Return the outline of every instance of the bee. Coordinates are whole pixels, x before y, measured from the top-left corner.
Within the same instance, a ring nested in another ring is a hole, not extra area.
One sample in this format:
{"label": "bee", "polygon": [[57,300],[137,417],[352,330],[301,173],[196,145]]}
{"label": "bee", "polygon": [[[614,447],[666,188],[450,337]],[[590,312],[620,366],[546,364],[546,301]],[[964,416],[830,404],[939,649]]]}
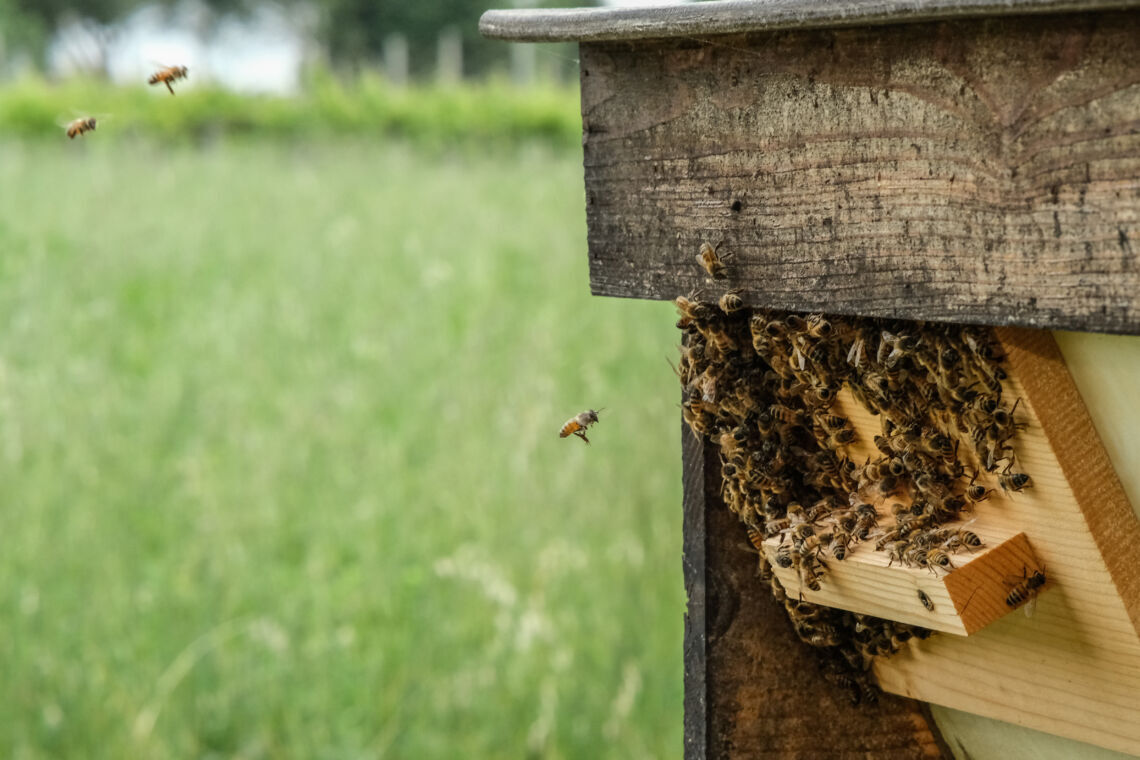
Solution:
{"label": "bee", "polygon": [[919,589],[917,592],[918,598],[921,603],[928,611],[933,612],[934,610],[934,605],[932,601],[929,597],[923,590]]}
{"label": "bee", "polygon": [[172,95],[175,94],[171,83],[179,79],[188,78],[188,68],[184,66],[169,66],[161,69],[154,73],[148,80],[148,84],[153,85],[157,84],[161,82],[166,86]]}
{"label": "bee", "polygon": [[756,527],[751,525],[747,527],[747,535],[750,542],[758,551],[763,552],[763,546],[764,536],[763,532]]}
{"label": "bee", "polygon": [[812,314],[807,317],[806,322],[807,331],[809,335],[815,338],[825,338],[831,335],[833,330],[831,323],[825,319],[822,314]]}
{"label": "bee", "polygon": [[726,314],[731,314],[741,310],[745,307],[743,300],[737,292],[727,292],[719,300],[718,304],[721,310]]}
{"label": "bee", "polygon": [[844,417],[832,414],[820,414],[815,417],[816,421],[821,427],[830,432],[834,432],[842,430],[846,428],[848,424],[848,420]]}
{"label": "bee", "polygon": [[792,550],[790,544],[781,544],[777,549],[775,557],[776,564],[783,568],[790,568],[793,564]]}
{"label": "bee", "polygon": [[721,257],[717,252],[723,241],[714,246],[706,242],[701,244],[696,259],[711,277],[716,278],[723,277],[725,266],[724,261],[728,256]]}
{"label": "bee", "polygon": [[976,471],[965,491],[966,498],[973,504],[975,504],[988,499],[992,489],[988,489],[979,484],[974,483],[980,473]]}
{"label": "bee", "polygon": [[771,416],[775,419],[786,424],[792,425],[796,425],[800,424],[802,417],[802,412],[780,404],[772,404],[768,410]]}
{"label": "bee", "polygon": [[941,548],[935,548],[927,551],[925,559],[926,565],[932,569],[936,566],[944,569],[948,571],[954,568],[949,555]]}
{"label": "bee", "polygon": [[1013,584],[1005,600],[1008,607],[1017,607],[1028,599],[1029,603],[1026,607],[1026,616],[1032,616],[1033,609],[1039,589],[1046,583],[1046,574],[1041,570],[1036,570],[1030,575],[1026,566],[1021,577],[1011,576],[1005,580],[1008,585]]}
{"label": "bee", "polygon": [[836,530],[833,535],[829,547],[830,552],[835,559],[841,561],[846,558],[852,537],[849,532],[842,530]]}
{"label": "bee", "polygon": [[578,436],[588,444],[590,443],[585,433],[589,426],[598,422],[598,415],[600,410],[591,410],[593,409],[582,412],[569,420],[562,426],[560,433],[560,438],[565,438],[572,434]]}
{"label": "bee", "polygon": [[677,313],[681,314],[681,321],[677,321],[677,327],[683,329],[694,324],[700,327],[706,324],[712,315],[708,304],[697,301],[697,295],[691,294],[686,296],[679,294],[673,302],[677,308]]}
{"label": "bee", "polygon": [[65,125],[66,133],[70,140],[89,131],[95,131],[97,122],[96,118],[92,117],[82,117],[74,120]]}
{"label": "bee", "polygon": [[856,437],[854,430],[847,428],[830,434],[825,437],[826,442],[831,448],[835,448],[841,445],[846,445],[852,443]]}
{"label": "bee", "polygon": [[998,477],[999,483],[1003,490],[1010,492],[1018,492],[1031,484],[1031,480],[1030,476],[1024,473],[1011,473],[1012,461]]}

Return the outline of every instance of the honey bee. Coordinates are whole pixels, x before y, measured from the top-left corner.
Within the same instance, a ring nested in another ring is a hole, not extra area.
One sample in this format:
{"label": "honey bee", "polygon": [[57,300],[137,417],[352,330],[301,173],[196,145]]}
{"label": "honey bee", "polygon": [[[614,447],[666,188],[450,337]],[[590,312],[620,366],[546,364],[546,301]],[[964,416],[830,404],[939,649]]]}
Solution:
{"label": "honey bee", "polygon": [[998,477],[999,483],[1003,490],[1010,492],[1018,492],[1031,484],[1031,480],[1030,476],[1024,473],[1011,473],[1012,461]]}
{"label": "honey bee", "polygon": [[744,301],[737,292],[727,292],[719,300],[718,304],[721,310],[726,314],[731,314],[741,310],[745,307]]}
{"label": "honey bee", "polygon": [[776,564],[783,568],[790,568],[793,564],[792,550],[790,544],[781,544],[777,549],[775,557]]}
{"label": "honey bee", "polygon": [[184,66],[169,66],[160,69],[151,76],[148,80],[148,84],[153,85],[160,83],[160,82],[166,86],[172,95],[175,94],[171,83],[179,79],[188,78],[188,68]]}
{"label": "honey bee", "polygon": [[846,558],[852,538],[851,534],[843,530],[836,530],[829,545],[829,550],[835,559],[841,561]]}
{"label": "honey bee", "polygon": [[1039,589],[1046,583],[1046,574],[1041,570],[1035,570],[1031,575],[1025,567],[1021,577],[1011,576],[1005,580],[1007,585],[1013,584],[1005,600],[1008,607],[1017,607],[1028,599],[1029,603],[1026,607],[1026,616],[1032,616],[1033,609]]}
{"label": "honey bee", "polygon": [[923,590],[919,589],[917,592],[918,598],[923,605],[928,611],[933,612],[934,610],[934,605],[932,601],[929,597]]}
{"label": "honey bee", "polygon": [[728,256],[721,257],[717,252],[723,241],[714,246],[706,242],[702,243],[696,256],[697,260],[710,276],[714,278],[720,278],[724,276],[724,272],[725,266],[724,261]]}
{"label": "honey bee", "polygon": [[825,338],[831,335],[833,330],[831,323],[825,319],[822,314],[812,314],[807,317],[806,322],[807,333],[814,338]]}
{"label": "honey bee", "polygon": [[941,548],[935,548],[927,551],[925,559],[926,565],[932,569],[937,566],[942,568],[948,571],[954,568],[949,555]]}
{"label": "honey bee", "polygon": [[598,415],[600,410],[591,410],[593,409],[582,412],[569,420],[562,426],[560,433],[560,438],[565,438],[572,434],[578,436],[588,444],[590,443],[585,433],[589,426],[598,422]]}
{"label": "honey bee", "polygon": [[965,491],[966,498],[973,504],[975,504],[988,499],[992,489],[987,489],[982,485],[974,483],[980,473],[976,472],[970,482]]}
{"label": "honey bee", "polygon": [[93,117],[84,117],[73,120],[65,125],[66,133],[70,140],[89,131],[94,131],[96,128],[97,120]]}

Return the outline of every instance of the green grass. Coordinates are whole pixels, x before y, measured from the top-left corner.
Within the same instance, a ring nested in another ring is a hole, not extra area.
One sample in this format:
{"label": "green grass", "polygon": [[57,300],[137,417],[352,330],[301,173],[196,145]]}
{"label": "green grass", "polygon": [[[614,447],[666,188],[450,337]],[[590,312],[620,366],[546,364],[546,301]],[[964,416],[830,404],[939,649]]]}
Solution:
{"label": "green grass", "polygon": [[367,73],[348,83],[325,74],[313,72],[303,94],[294,98],[242,95],[214,88],[183,84],[172,98],[163,87],[118,87],[99,81],[69,80],[52,85],[30,76],[0,88],[0,134],[57,140],[64,134],[59,124],[84,115],[104,116],[96,130],[103,141],[143,136],[166,141],[201,141],[221,135],[254,135],[257,139],[338,136],[397,137],[418,143],[449,143],[461,140],[501,143],[527,137],[566,147],[577,145],[582,137],[576,90],[550,84],[521,89],[497,80],[455,86],[421,85],[408,88],[393,87],[377,76]]}
{"label": "green grass", "polygon": [[[579,154],[530,145],[484,155],[360,141],[218,142],[203,150],[151,141],[37,141],[0,143],[0,321],[0,705],[0,755],[15,758],[663,757],[681,754],[681,631],[679,417],[675,379],[664,362],[677,340],[669,305],[589,297]],[[555,435],[564,420],[587,406],[606,407],[589,445]]]}

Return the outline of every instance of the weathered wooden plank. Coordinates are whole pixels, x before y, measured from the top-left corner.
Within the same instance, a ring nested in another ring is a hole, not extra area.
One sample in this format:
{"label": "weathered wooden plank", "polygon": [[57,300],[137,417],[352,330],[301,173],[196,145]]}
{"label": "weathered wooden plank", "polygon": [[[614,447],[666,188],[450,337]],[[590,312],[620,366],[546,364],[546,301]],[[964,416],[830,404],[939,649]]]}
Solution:
{"label": "weathered wooden plank", "polygon": [[716,452],[685,429],[683,435],[685,490],[685,582],[690,595],[685,638],[685,758],[735,758],[876,757],[886,760],[948,757],[921,706],[910,700],[883,694],[877,704],[852,705],[848,694],[825,680],[819,667],[818,652],[798,640],[782,607],[756,575],[756,554],[749,552],[741,523],[719,499],[720,473]]}
{"label": "weathered wooden plank", "polygon": [[1135,0],[765,0],[722,0],[691,5],[648,8],[528,9],[488,11],[481,17],[479,27],[483,36],[508,40],[538,42],[637,39],[736,33],[793,28],[831,27],[926,21],[966,17],[1118,9],[1135,6]]}
{"label": "weathered wooden plank", "polygon": [[682,423],[683,495],[683,576],[686,590],[687,606],[684,631],[684,716],[683,721],[684,757],[688,760],[706,757],[707,737],[707,692],[706,583],[705,572],[707,564],[705,512],[705,459],[703,442],[691,433],[686,424]]}
{"label": "weathered wooden plank", "polygon": [[[591,285],[596,295],[667,299],[700,288],[707,298],[737,288],[748,304],[794,310],[1114,332],[1140,331],[1140,11],[738,35],[714,39],[582,44],[582,103]],[[729,258],[725,279],[711,280],[695,261],[699,246],[707,240]]]}

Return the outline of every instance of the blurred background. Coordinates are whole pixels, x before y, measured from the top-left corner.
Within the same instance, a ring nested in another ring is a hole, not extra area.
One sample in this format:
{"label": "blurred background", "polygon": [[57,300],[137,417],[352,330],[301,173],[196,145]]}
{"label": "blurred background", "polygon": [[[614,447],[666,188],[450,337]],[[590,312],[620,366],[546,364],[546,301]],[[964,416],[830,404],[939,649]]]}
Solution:
{"label": "blurred background", "polygon": [[[680,557],[680,397],[669,365],[677,340],[671,304],[591,298],[588,287],[575,46],[510,45],[478,38],[478,15],[510,2],[282,1],[0,0],[0,656],[0,756],[14,758],[668,757],[681,755],[683,596]],[[605,409],[588,445],[556,436],[564,420],[589,407]],[[190,67],[175,96],[144,81],[160,64]],[[68,141],[62,125],[80,116],[98,117],[97,130]]]}

